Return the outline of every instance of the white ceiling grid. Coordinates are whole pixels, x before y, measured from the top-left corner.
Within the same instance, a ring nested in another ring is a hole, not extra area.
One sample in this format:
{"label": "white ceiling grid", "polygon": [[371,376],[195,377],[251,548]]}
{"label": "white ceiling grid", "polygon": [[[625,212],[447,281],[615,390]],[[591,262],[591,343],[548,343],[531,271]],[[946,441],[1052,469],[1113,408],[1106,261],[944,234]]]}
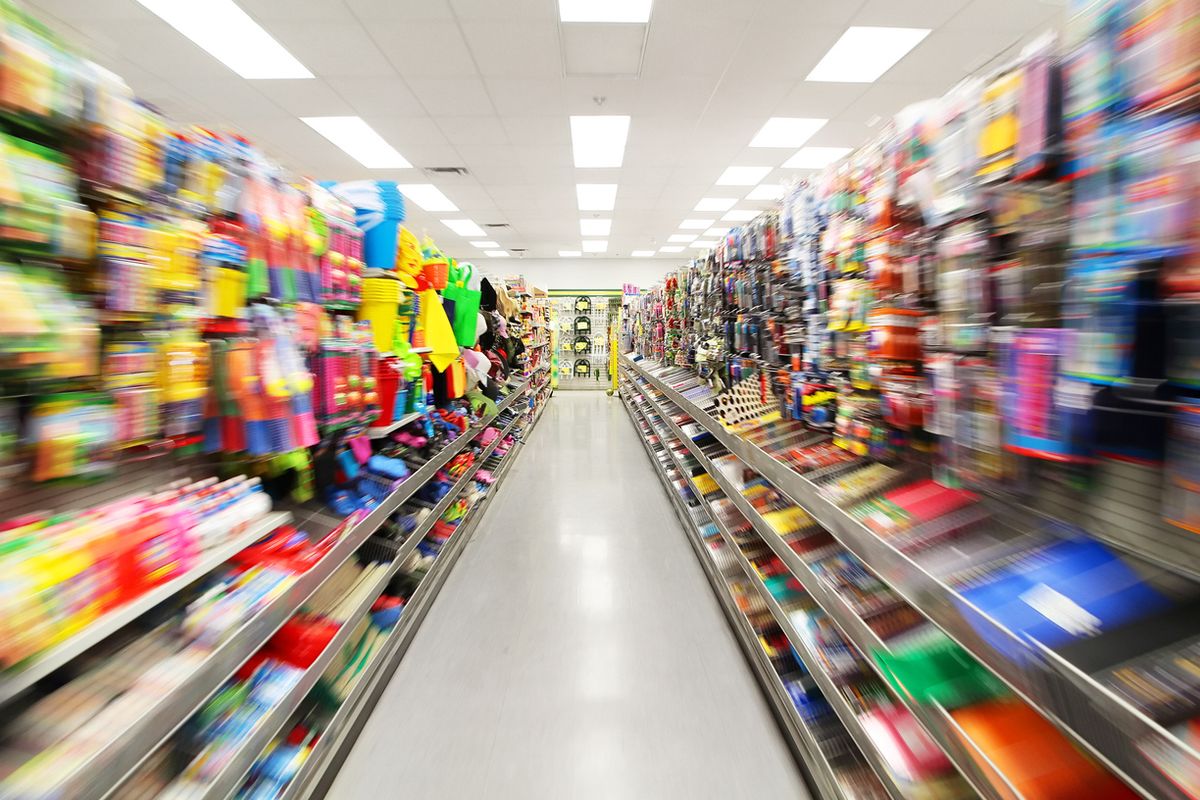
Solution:
{"label": "white ceiling grid", "polygon": [[[427,213],[409,202],[411,227],[437,237],[447,251],[467,255],[475,249],[438,221],[446,218],[473,219],[500,248],[543,258],[584,249],[580,219],[612,219],[606,250],[585,258],[615,258],[662,248],[685,219],[725,216],[693,211],[704,197],[736,198],[735,210],[765,208],[771,200],[746,200],[754,186],[717,186],[716,181],[730,166],[767,168],[761,184],[779,184],[806,172],[780,168],[797,149],[750,147],[750,142],[771,116],[829,119],[805,144],[816,147],[854,147],[872,133],[872,123],[917,100],[939,95],[1000,52],[1056,24],[1063,11],[1057,0],[654,0],[649,24],[560,23],[556,0],[237,0],[239,5],[316,76],[311,80],[244,80],[133,0],[33,0],[32,7],[94,59],[121,75],[141,95],[178,121],[241,131],[286,165],[319,179],[375,178],[436,185],[460,211]],[[931,28],[930,34],[875,83],[806,83],[808,72],[850,25]],[[367,169],[301,121],[300,117],[359,115],[414,166],[410,169]],[[630,115],[628,138],[621,167],[577,170],[572,159],[570,115]],[[614,211],[579,211],[577,183],[618,184]],[[428,167],[463,167],[467,176],[427,175]]]}

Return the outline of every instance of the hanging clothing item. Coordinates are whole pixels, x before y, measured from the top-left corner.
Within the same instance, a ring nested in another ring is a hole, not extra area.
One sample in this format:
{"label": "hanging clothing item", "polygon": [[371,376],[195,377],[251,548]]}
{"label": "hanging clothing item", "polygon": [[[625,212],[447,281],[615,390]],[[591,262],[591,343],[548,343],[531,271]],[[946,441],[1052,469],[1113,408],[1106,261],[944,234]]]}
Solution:
{"label": "hanging clothing item", "polygon": [[496,287],[497,301],[497,309],[503,317],[507,318],[516,317],[519,313],[519,304],[508,294],[507,287],[502,283]]}
{"label": "hanging clothing item", "polygon": [[480,307],[485,311],[495,311],[497,308],[497,293],[487,277],[482,279],[480,286],[481,296]]}
{"label": "hanging clothing item", "polygon": [[459,349],[454,332],[439,296],[436,291],[429,289],[421,294],[419,306],[422,317],[421,327],[425,333],[425,345],[432,349],[428,357],[436,369],[443,371],[458,357]]}

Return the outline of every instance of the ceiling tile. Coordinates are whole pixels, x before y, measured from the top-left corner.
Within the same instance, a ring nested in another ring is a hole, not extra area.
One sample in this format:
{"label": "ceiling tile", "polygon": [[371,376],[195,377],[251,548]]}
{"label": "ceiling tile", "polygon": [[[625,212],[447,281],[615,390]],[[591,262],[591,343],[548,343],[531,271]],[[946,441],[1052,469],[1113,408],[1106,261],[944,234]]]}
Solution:
{"label": "ceiling tile", "polygon": [[835,118],[868,90],[870,84],[830,83],[810,83],[802,80],[797,82],[776,107],[770,116],[783,116],[812,117],[830,119]]}
{"label": "ceiling tile", "polygon": [[185,97],[192,98],[209,107],[215,112],[238,119],[269,118],[286,116],[287,112],[266,97],[253,82],[236,77],[210,78],[199,76],[195,78],[176,78],[172,80],[173,87]]}
{"label": "ceiling tile", "polygon": [[543,164],[558,167],[573,168],[573,148],[569,145],[527,145],[523,144],[514,147],[514,152],[518,163],[535,167]]}
{"label": "ceiling tile", "polygon": [[587,77],[566,77],[563,82],[568,114],[598,114],[633,115],[639,91],[639,81],[619,78]]}
{"label": "ceiling tile", "polygon": [[482,81],[476,78],[423,78],[408,78],[409,86],[428,113],[434,116],[450,115],[489,116],[495,113],[487,91]]}
{"label": "ceiling tile", "polygon": [[451,144],[456,145],[509,145],[509,136],[497,116],[473,116],[469,117],[449,116],[439,116],[435,120]]}
{"label": "ceiling tile", "polygon": [[[866,0],[853,17],[852,24],[859,26],[882,26],[936,28],[947,22],[966,4],[968,0]],[[993,5],[1004,9],[1003,13],[1007,16],[1009,3]]]}
{"label": "ceiling tile", "polygon": [[681,22],[668,25],[650,25],[642,73],[644,77],[693,76],[722,75],[729,60],[731,43],[739,42],[747,23],[746,17],[720,22]]}
{"label": "ceiling tile", "polygon": [[945,25],[945,29],[959,31],[987,30],[998,31],[1006,30],[1015,33],[1035,32],[1045,29],[1060,29],[1065,20],[1064,4],[1042,0],[1006,0],[1002,5],[989,0],[969,0]]}
{"label": "ceiling tile", "polygon": [[[888,120],[897,112],[911,104],[940,96],[948,87],[940,83],[890,83],[870,85],[859,98],[848,106],[839,117],[844,120],[866,122],[875,115]],[[832,144],[827,135],[820,140],[816,136],[808,143],[815,145]]]}
{"label": "ceiling tile", "polygon": [[393,75],[386,76],[346,78],[329,78],[325,81],[356,110],[359,115],[377,115],[381,112],[391,116],[400,115],[424,115],[424,109],[407,85],[400,77]]}
{"label": "ceiling tile", "polygon": [[824,26],[845,27],[865,0],[844,0],[840,2],[831,2],[831,0],[759,0],[755,19],[759,21],[766,20],[785,30],[797,30],[807,26]]}
{"label": "ceiling tile", "polygon": [[415,22],[434,21],[450,21],[455,18],[448,0],[341,0],[362,22],[398,22],[407,24]]}
{"label": "ceiling tile", "polygon": [[[501,121],[509,136],[510,141],[531,146],[552,145],[564,145],[569,147],[571,143],[569,123],[565,114],[550,116],[502,116]],[[494,101],[496,100],[495,91],[489,86]],[[499,110],[501,104],[497,100],[496,104]]]}
{"label": "ceiling tile", "polygon": [[351,77],[384,75],[392,73],[392,66],[367,30],[357,22],[322,22],[318,25],[308,21],[281,21],[271,23],[269,32],[313,73],[325,77]]}
{"label": "ceiling tile", "polygon": [[881,78],[880,83],[942,83],[944,92],[975,68],[990,60],[1017,40],[1017,36],[1012,31],[987,30],[974,32],[971,36],[965,36],[959,31],[936,29]]}
{"label": "ceiling tile", "polygon": [[331,116],[352,115],[358,113],[357,109],[343,97],[324,80],[265,80],[252,82],[256,89],[285,111],[298,116]]}
{"label": "ceiling tile", "polygon": [[401,20],[391,24],[368,26],[374,39],[396,70],[407,79],[422,78],[448,78],[474,76],[477,72],[457,23],[453,21],[415,21]]}
{"label": "ceiling tile", "polygon": [[486,86],[498,113],[504,116],[515,115],[538,116],[546,116],[566,113],[565,87],[561,78],[557,76],[538,79],[490,79],[486,81]]}
{"label": "ceiling tile", "polygon": [[388,139],[410,163],[419,168],[444,167],[459,167],[464,166],[463,160],[456,147],[427,143],[402,143]]}
{"label": "ceiling tile", "polygon": [[556,0],[504,0],[500,3],[495,0],[448,0],[458,18],[464,21],[502,21],[511,20],[534,21],[557,21]]}
{"label": "ceiling tile", "polygon": [[481,73],[490,77],[549,77],[560,73],[558,50],[557,27],[554,22],[518,21],[462,22],[461,29],[470,48],[470,55]]}
{"label": "ceiling tile", "polygon": [[156,16],[134,0],[90,0],[83,2],[76,0],[36,0],[23,4],[36,14],[42,11],[67,23],[75,23],[99,20],[152,21]]}
{"label": "ceiling tile", "polygon": [[333,23],[343,22],[351,15],[343,0],[238,0],[239,6],[266,27],[266,23],[294,21]]}
{"label": "ceiling tile", "polygon": [[561,26],[562,46],[562,67],[567,76],[585,76],[636,77],[641,69],[643,50],[646,40],[647,27],[642,25],[569,24]]}
{"label": "ceiling tile", "polygon": [[643,78],[637,82],[637,90],[632,113],[636,115],[679,116],[695,120],[705,111],[718,84],[718,79],[714,77],[695,76],[690,78],[679,77]]}
{"label": "ceiling tile", "polygon": [[368,116],[365,117],[376,131],[403,153],[405,146],[410,146],[415,144],[449,146],[449,143],[441,129],[432,118],[422,116],[400,117],[384,117]]}
{"label": "ceiling tile", "polygon": [[803,80],[824,54],[844,32],[844,27],[807,25],[797,26],[780,25],[777,21],[760,18],[756,19],[750,30],[732,54],[724,79],[736,86],[745,86],[763,78]]}

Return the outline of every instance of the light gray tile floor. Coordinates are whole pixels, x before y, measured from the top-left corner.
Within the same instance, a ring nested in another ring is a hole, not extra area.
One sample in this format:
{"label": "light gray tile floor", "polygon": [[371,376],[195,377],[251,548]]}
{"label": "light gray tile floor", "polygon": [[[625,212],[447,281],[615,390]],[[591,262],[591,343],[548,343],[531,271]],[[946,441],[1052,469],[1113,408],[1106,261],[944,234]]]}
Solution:
{"label": "light gray tile floor", "polygon": [[556,394],[430,611],[327,796],[336,800],[367,798],[557,800],[703,798],[808,798],[804,782],[630,423],[620,401],[601,392],[564,392]]}

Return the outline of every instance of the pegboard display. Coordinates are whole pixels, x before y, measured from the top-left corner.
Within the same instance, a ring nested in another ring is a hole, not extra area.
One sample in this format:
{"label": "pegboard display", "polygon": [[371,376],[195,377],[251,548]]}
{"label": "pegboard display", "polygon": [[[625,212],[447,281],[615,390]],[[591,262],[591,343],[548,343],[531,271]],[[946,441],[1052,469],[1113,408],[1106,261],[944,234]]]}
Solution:
{"label": "pegboard display", "polygon": [[607,293],[574,293],[566,292],[550,298],[554,308],[557,345],[556,378],[560,389],[605,389],[610,385],[609,371],[610,367],[609,334],[619,318],[620,298]]}

